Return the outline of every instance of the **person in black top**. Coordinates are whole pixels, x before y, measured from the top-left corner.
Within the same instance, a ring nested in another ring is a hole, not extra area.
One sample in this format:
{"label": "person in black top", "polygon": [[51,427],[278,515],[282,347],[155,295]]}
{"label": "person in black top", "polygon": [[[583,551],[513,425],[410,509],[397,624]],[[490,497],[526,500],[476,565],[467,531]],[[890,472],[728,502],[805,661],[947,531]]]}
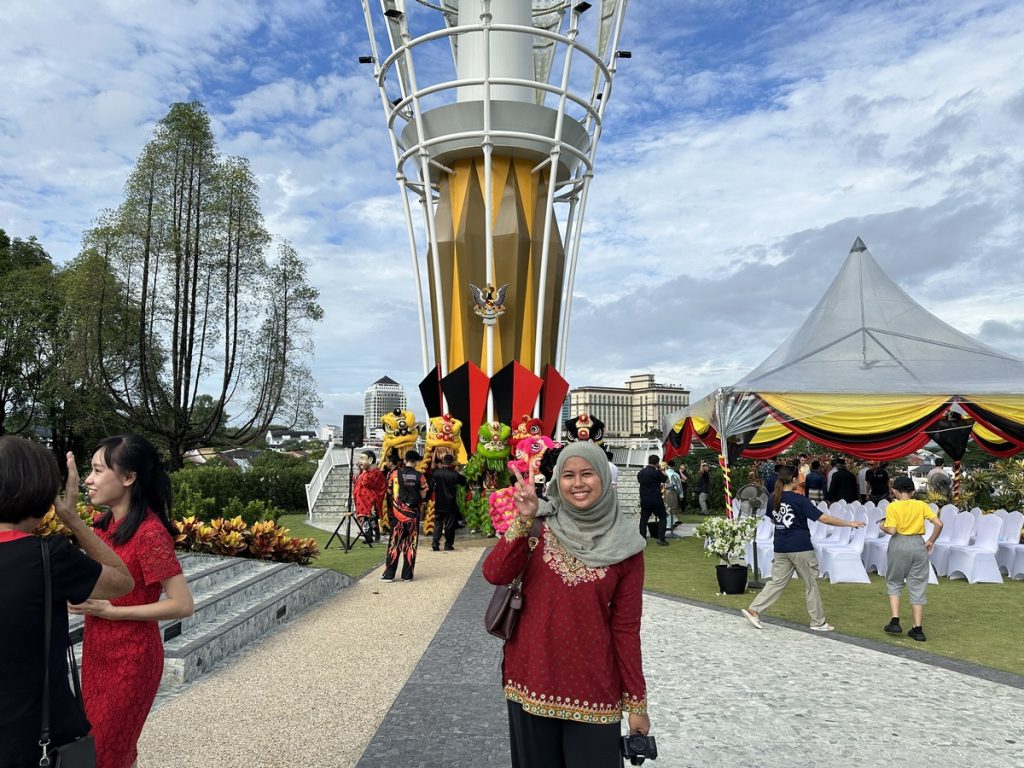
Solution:
{"label": "person in black top", "polygon": [[888,462],[876,462],[873,467],[866,472],[865,479],[868,485],[868,499],[876,504],[883,499],[890,500],[890,479],[887,470]]}
{"label": "person in black top", "polygon": [[[640,503],[640,532],[646,539],[649,531],[651,536],[655,537],[659,545],[669,544],[665,538],[667,513],[663,497],[663,487],[668,481],[667,475],[659,468],[660,460],[659,456],[651,454],[648,458],[648,465],[640,470],[637,476],[639,485]],[[653,522],[648,522],[652,513],[657,519]]]}
{"label": "person in black top", "polygon": [[828,487],[827,500],[831,502],[842,500],[853,503],[858,498],[857,477],[845,467],[845,458],[837,458],[836,470]]}
{"label": "person in black top", "polygon": [[820,461],[815,460],[810,463],[810,470],[805,479],[805,489],[807,497],[813,502],[822,501],[825,497],[825,476],[820,470]]}
{"label": "person in black top", "polygon": [[[44,671],[49,666],[49,714],[51,746],[67,744],[87,734],[91,727],[70,689],[66,656],[68,644],[68,602],[80,603],[89,598],[110,599],[130,592],[135,582],[122,560],[79,518],[76,508],[79,478],[72,453],[67,454],[68,477],[64,499],[55,498],[61,477],[53,454],[41,445],[19,437],[1,436],[0,442],[0,611],[5,627],[0,633],[0,757],[0,767],[15,768],[38,765]],[[42,540],[33,534],[52,503],[59,520],[71,530],[83,552],[59,534]],[[44,605],[43,545],[48,549],[50,563],[51,605]],[[51,614],[50,655],[44,659],[44,610]]]}
{"label": "person in black top", "polygon": [[449,454],[443,457],[442,466],[433,472],[430,481],[434,495],[435,506],[434,529],[431,549],[438,552],[443,529],[445,540],[445,550],[452,550],[459,514],[457,499],[458,487],[467,485],[465,477],[455,469],[455,457]]}

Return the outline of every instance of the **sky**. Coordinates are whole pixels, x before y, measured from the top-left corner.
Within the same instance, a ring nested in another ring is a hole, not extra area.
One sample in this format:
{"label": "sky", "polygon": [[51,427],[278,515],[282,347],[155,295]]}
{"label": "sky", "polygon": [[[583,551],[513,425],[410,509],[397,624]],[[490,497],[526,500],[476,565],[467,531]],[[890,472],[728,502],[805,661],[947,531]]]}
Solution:
{"label": "sky", "polygon": [[[1000,350],[1024,357],[1024,5],[1014,0],[830,1],[635,0],[628,6],[620,48],[632,50],[633,58],[620,60],[602,134],[584,223],[564,374],[573,386],[621,386],[632,373],[654,373],[658,381],[685,386],[697,397],[737,380],[768,356],[802,321],[828,287],[858,235],[891,278],[934,315]],[[340,424],[342,413],[361,413],[364,389],[384,374],[403,384],[421,414],[416,386],[423,375],[412,268],[391,150],[371,68],[356,62],[370,47],[357,0],[95,0],[6,0],[0,6],[0,225],[12,237],[36,236],[58,264],[74,257],[99,211],[119,205],[125,180],[158,121],[174,102],[201,100],[210,114],[220,153],[247,157],[260,183],[265,226],[306,258],[326,315],[315,331],[312,367],[322,401],[320,423]],[[437,14],[409,0],[414,33],[438,26]]]}

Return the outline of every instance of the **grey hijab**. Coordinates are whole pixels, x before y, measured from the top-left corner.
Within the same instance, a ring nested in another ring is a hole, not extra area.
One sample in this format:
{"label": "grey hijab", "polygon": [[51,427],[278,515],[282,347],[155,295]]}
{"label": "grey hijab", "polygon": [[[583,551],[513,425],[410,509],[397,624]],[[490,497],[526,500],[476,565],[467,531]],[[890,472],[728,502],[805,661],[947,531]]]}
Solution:
{"label": "grey hijab", "polygon": [[[566,446],[559,455],[552,478],[547,487],[548,501],[542,502],[537,515],[544,517],[549,528],[571,554],[590,567],[601,567],[618,563],[643,550],[647,542],[640,533],[637,522],[627,519],[620,511],[616,490],[611,483],[611,475],[604,450],[592,442],[575,442]],[[586,510],[578,509],[560,495],[559,480],[566,461],[573,457],[580,457],[595,469],[601,480],[602,492],[595,504]]]}

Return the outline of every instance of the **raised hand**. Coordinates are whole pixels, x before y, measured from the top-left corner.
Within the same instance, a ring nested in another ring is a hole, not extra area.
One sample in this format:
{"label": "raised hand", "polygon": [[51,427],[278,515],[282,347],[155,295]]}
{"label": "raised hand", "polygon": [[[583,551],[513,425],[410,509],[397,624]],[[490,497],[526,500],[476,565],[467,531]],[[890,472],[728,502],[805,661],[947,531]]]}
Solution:
{"label": "raised hand", "polygon": [[513,500],[520,517],[528,519],[535,517],[539,507],[539,501],[536,494],[536,490],[533,474],[529,470],[525,478],[516,466],[511,468],[516,478],[516,484],[514,485]]}
{"label": "raised hand", "polygon": [[77,504],[79,485],[79,475],[73,452],[68,451],[66,455],[67,470],[67,479],[63,498],[57,498],[54,503],[56,513],[61,520],[67,524],[69,518],[78,519]]}

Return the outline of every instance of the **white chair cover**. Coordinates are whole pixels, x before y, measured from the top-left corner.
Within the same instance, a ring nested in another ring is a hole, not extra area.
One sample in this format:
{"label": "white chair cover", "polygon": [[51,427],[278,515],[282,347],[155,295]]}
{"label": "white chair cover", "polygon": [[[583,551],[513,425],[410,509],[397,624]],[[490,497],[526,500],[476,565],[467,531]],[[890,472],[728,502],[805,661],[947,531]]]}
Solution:
{"label": "white chair cover", "polygon": [[[827,546],[823,548],[819,567],[823,576],[827,575],[832,583],[848,582],[859,583],[871,583],[862,559],[866,541],[867,527],[845,530],[852,531],[847,546]],[[854,513],[853,519],[867,523],[867,515],[861,510]]]}
{"label": "white chair cover", "polygon": [[1021,545],[1020,540],[1021,532],[1024,527],[1024,515],[1017,510],[1006,515],[1003,521],[1003,525],[998,544],[998,550],[996,556],[997,565],[1001,573],[1006,573],[1009,577],[1012,572],[1017,550]]}
{"label": "white chair cover", "polygon": [[943,534],[948,527],[951,531],[948,537],[940,535],[940,539],[936,541],[929,559],[939,576],[947,576],[950,554],[950,546],[967,546],[970,542],[970,538],[976,523],[975,517],[970,512],[959,512],[950,525],[944,526]]}
{"label": "white chair cover", "polygon": [[962,577],[967,579],[969,583],[986,582],[1002,583],[1003,579],[996,561],[1000,536],[1003,521],[995,515],[984,515],[979,522],[975,544],[966,545],[951,545],[948,564],[948,577],[952,579]]}

